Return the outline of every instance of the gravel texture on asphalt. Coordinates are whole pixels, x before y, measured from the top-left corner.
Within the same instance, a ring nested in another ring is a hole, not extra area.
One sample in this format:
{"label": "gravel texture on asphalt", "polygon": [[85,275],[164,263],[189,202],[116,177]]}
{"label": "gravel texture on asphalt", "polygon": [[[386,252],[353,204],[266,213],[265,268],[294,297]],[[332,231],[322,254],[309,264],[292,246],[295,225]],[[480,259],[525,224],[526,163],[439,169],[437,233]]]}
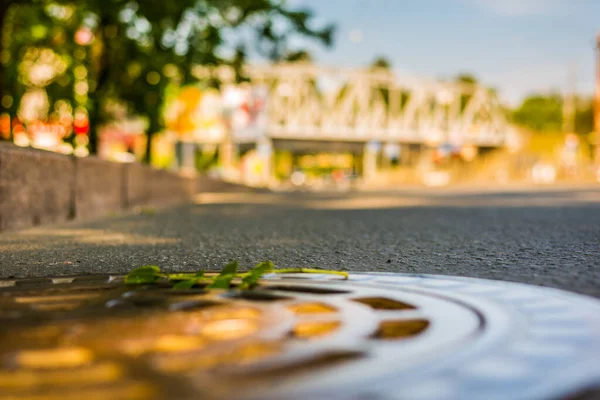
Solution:
{"label": "gravel texture on asphalt", "polygon": [[600,187],[561,190],[539,189],[511,191],[435,190],[404,190],[381,192],[323,193],[232,193],[199,195],[195,204],[164,210],[144,210],[138,213],[81,223],[69,223],[0,234],[0,278],[105,273],[124,273],[136,266],[154,264],[171,271],[190,271],[203,268],[218,269],[231,259],[238,259],[244,268],[269,258],[281,267],[312,267],[361,271],[380,271],[455,275],[514,281],[560,288],[600,297]]}

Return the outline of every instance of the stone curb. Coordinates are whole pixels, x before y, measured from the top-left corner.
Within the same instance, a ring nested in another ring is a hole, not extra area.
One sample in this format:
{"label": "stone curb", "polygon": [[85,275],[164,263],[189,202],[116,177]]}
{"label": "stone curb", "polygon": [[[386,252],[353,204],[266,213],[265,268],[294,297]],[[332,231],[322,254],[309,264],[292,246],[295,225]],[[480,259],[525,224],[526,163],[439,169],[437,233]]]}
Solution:
{"label": "stone curb", "polygon": [[77,158],[29,148],[21,148],[9,143],[0,143],[0,231],[26,228],[43,224],[102,217],[140,207],[162,207],[191,202],[197,192],[233,191],[238,192],[252,190],[244,186],[226,183],[210,178],[185,176],[171,171],[155,169],[138,163],[128,164],[115,163],[93,157]]}
{"label": "stone curb", "polygon": [[70,157],[32,149],[25,149],[4,143],[0,143],[0,231],[11,229],[19,229],[42,224],[66,221],[74,217],[74,197],[75,165]]}

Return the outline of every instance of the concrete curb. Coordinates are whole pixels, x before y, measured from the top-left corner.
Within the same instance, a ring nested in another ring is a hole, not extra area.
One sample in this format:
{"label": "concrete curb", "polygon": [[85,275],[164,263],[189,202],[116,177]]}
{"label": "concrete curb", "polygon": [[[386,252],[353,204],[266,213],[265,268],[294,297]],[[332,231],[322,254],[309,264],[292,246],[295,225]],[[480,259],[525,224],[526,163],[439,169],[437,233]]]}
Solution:
{"label": "concrete curb", "polygon": [[50,223],[97,218],[141,207],[162,207],[191,202],[197,192],[216,192],[220,191],[239,192],[253,190],[244,186],[224,182],[206,177],[192,177],[165,170],[160,170],[141,164],[121,164],[99,159],[95,157],[77,158],[29,148],[21,148],[8,143],[0,143],[0,231],[19,229]]}
{"label": "concrete curb", "polygon": [[75,166],[71,158],[47,152],[31,149],[23,149],[10,144],[0,143],[0,231],[10,229],[18,229],[42,224],[65,221],[74,217],[74,196]]}
{"label": "concrete curb", "polygon": [[124,186],[124,171],[128,165],[122,164],[114,163],[94,157],[74,158],[75,172],[75,188],[74,192],[75,212],[75,217],[79,219],[86,219],[100,217],[122,210],[124,201],[123,197],[127,190]]}

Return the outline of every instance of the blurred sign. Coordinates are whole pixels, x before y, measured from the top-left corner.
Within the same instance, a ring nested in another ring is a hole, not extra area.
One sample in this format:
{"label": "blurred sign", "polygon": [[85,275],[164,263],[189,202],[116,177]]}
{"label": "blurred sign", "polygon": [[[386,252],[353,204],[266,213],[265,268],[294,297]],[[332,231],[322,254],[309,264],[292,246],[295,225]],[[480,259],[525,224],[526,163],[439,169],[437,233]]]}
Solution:
{"label": "blurred sign", "polygon": [[226,112],[226,116],[229,120],[233,138],[235,142],[253,142],[265,136],[267,123],[267,115],[266,111],[268,90],[265,86],[259,86],[241,85],[227,88],[223,95]]}
{"label": "blurred sign", "polygon": [[168,104],[165,110],[165,119],[167,128],[171,131],[176,133],[181,141],[203,143],[217,143],[222,141],[224,135],[223,110],[223,104],[221,95],[217,90],[211,89],[202,89],[196,86],[189,86],[183,88],[168,100]]}

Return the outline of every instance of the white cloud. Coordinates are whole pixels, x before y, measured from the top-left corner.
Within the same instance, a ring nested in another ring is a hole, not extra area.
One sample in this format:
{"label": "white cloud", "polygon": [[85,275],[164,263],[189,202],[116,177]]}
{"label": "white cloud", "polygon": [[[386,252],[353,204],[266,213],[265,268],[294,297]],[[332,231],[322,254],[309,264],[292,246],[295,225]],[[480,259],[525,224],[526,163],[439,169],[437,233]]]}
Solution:
{"label": "white cloud", "polygon": [[466,0],[467,2],[480,7],[498,15],[513,16],[524,16],[550,14],[561,10],[569,4],[569,0]]}

